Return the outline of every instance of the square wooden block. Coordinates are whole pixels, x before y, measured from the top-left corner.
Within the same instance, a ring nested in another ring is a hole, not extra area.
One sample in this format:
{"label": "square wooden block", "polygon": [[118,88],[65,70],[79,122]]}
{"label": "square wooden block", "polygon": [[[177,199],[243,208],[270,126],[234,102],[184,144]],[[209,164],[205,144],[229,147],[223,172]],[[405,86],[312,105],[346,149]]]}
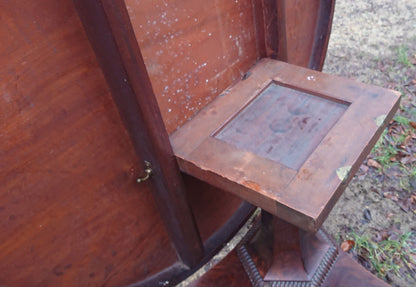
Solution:
{"label": "square wooden block", "polygon": [[382,132],[385,126],[392,118],[399,105],[399,95],[392,91],[359,83],[269,59],[263,59],[252,68],[243,79],[225,91],[170,137],[181,170],[226,191],[231,192],[281,218],[305,230],[313,232],[317,231],[346,186]]}

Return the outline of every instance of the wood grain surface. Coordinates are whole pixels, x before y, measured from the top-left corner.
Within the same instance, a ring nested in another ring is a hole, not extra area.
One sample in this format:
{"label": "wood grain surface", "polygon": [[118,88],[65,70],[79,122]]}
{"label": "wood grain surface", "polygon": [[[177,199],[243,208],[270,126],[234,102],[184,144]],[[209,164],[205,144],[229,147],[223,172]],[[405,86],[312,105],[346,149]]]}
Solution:
{"label": "wood grain surface", "polygon": [[169,140],[143,61],[130,21],[124,2],[120,1],[101,2],[95,1],[90,2],[76,1],[78,11],[111,90],[114,101],[130,135],[138,157],[146,161],[151,165],[152,173],[149,179],[142,184],[150,185],[161,215],[177,253],[182,262],[189,267],[196,266],[203,256],[203,246],[191,211],[186,198],[185,187],[171,148]]}
{"label": "wood grain surface", "polygon": [[135,181],[142,171],[141,161],[136,157],[133,147],[115,106],[105,81],[75,10],[72,1],[9,1],[1,3],[0,16],[2,23],[0,30],[0,118],[0,212],[1,216],[0,253],[0,286],[123,286],[156,273],[176,262],[177,258],[148,186],[139,187]]}
{"label": "wood grain surface", "polygon": [[[163,129],[155,129],[149,146],[140,143],[140,136],[152,130],[152,123],[140,124],[135,115],[158,112],[159,108],[168,132],[174,131],[228,86],[242,78],[247,70],[266,53],[265,40],[268,36],[277,48],[276,25],[265,32],[265,23],[278,23],[276,18],[269,20],[265,8],[276,5],[268,1],[207,2],[183,1],[172,4],[161,1],[84,1],[89,5],[103,6],[114,29],[110,31],[99,25],[91,28],[99,37],[116,40],[121,55],[93,53],[72,1],[56,2],[48,0],[7,2],[1,3],[0,52],[0,148],[0,212],[6,220],[1,222],[0,249],[0,283],[9,286],[122,286],[141,281],[143,286],[152,286],[162,280],[172,278],[190,271],[178,262],[178,256],[190,266],[201,258],[200,240],[182,241],[182,247],[188,246],[188,257],[172,247],[172,240],[180,241],[181,236],[172,236],[172,229],[166,229],[161,218],[176,213],[170,209],[160,215],[160,198],[154,199],[154,185],[147,183],[138,186],[135,180],[142,175],[144,155],[140,152],[153,144],[167,151],[159,153],[155,174],[162,174],[166,182],[178,183],[175,174],[171,158],[159,159],[169,153],[169,143],[157,134]],[[214,252],[244,220],[253,208],[234,195],[221,195],[221,191],[194,179],[188,190],[189,202],[195,214],[200,234],[206,242],[206,252]],[[195,237],[195,228],[186,206],[185,193],[177,197],[165,196],[163,200],[171,200],[185,212],[171,218],[179,224],[190,221],[177,229],[188,230],[181,235]],[[155,92],[158,104],[139,112],[134,103],[114,94],[117,89],[122,94],[134,91],[133,96],[140,94],[145,98]],[[108,70],[121,62],[124,70],[109,76]],[[139,44],[146,66],[141,65],[139,50],[134,41]],[[107,67],[102,65],[103,54],[109,59]],[[206,218],[210,210],[214,210],[217,216]],[[93,13],[90,20],[95,21],[98,14]],[[100,59],[102,72],[95,57]]]}
{"label": "wood grain surface", "polygon": [[201,1],[183,0],[179,2],[171,3],[163,1],[143,1],[127,0],[126,3],[134,29],[168,132],[174,131],[233,82],[241,77],[257,61],[256,34],[254,27],[252,0],[228,1]]}
{"label": "wood grain surface", "polygon": [[318,17],[320,0],[304,1],[306,0],[277,0],[277,24],[279,36],[278,53],[277,59],[300,66],[308,67],[311,55],[313,51],[313,46],[315,38],[316,25],[318,24]]}

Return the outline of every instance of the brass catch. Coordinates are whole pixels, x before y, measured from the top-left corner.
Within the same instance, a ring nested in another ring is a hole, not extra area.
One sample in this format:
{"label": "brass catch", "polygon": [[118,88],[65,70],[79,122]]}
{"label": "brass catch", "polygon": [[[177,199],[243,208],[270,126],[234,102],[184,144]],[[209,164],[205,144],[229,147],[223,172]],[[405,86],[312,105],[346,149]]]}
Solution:
{"label": "brass catch", "polygon": [[144,161],[145,165],[146,168],[145,168],[144,172],[145,174],[137,179],[137,182],[140,183],[145,181],[149,179],[153,171],[151,165],[148,161]]}

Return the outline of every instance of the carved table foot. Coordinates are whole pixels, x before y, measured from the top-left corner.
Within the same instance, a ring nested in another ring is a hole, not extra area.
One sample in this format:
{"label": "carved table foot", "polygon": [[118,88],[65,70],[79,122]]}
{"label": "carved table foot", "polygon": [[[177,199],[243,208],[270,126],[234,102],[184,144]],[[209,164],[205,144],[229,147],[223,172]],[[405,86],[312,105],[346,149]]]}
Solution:
{"label": "carved table foot", "polygon": [[[261,220],[253,228],[249,234],[245,237],[237,248],[237,253],[250,280],[254,287],[261,287],[265,286],[278,287],[290,286],[305,287],[311,286],[315,287],[324,286],[388,286],[387,284],[373,276],[345,254],[340,255],[338,248],[324,231],[320,230],[315,234],[307,233],[292,225],[263,211]],[[345,276],[344,272],[351,273]],[[340,282],[341,277],[343,282]]]}

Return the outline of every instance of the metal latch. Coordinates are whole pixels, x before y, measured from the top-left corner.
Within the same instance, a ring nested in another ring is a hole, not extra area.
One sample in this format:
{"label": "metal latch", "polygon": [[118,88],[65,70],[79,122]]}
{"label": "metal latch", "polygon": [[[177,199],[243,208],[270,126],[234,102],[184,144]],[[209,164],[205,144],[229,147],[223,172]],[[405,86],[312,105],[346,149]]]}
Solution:
{"label": "metal latch", "polygon": [[137,182],[140,183],[145,181],[148,180],[152,173],[153,172],[150,162],[146,161],[144,161],[145,165],[145,169],[144,172],[145,174],[137,179]]}

